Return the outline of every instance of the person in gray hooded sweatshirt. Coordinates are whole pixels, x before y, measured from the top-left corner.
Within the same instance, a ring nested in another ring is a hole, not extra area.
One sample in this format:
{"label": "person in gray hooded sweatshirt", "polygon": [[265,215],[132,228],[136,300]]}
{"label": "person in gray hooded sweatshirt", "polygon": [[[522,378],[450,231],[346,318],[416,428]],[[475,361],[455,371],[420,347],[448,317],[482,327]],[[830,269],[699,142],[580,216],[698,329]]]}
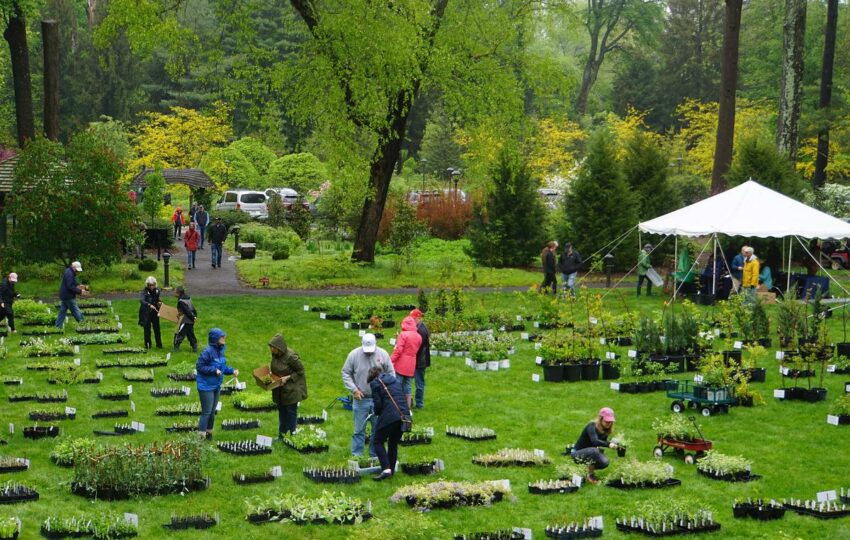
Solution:
{"label": "person in gray hooded sweatshirt", "polygon": [[307,385],[304,367],[298,354],[288,346],[282,334],[277,334],[270,341],[268,345],[272,356],[270,367],[272,373],[282,378],[283,384],[272,391],[272,399],[278,407],[279,417],[279,435],[281,436],[285,433],[293,433],[297,427],[298,406],[299,402],[307,398]]}
{"label": "person in gray hooded sweatshirt", "polygon": [[374,334],[367,333],[362,338],[362,345],[350,352],[341,371],[344,385],[352,393],[353,399],[352,403],[354,422],[354,430],[351,449],[353,456],[362,456],[365,444],[366,421],[371,417],[372,429],[373,436],[370,442],[369,454],[373,457],[377,455],[374,449],[375,434],[377,427],[377,417],[371,416],[373,411],[373,400],[368,377],[370,369],[374,367],[380,367],[384,372],[396,376],[388,353],[376,345],[376,338]]}

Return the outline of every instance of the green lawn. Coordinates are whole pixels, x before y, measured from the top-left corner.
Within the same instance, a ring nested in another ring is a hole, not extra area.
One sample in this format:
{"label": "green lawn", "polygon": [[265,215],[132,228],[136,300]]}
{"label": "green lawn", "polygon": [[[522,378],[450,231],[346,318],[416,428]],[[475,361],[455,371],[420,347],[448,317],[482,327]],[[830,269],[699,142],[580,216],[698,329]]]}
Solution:
{"label": "green lawn", "polygon": [[[2,476],[39,487],[40,501],[0,508],[0,515],[18,515],[24,523],[24,538],[36,538],[39,524],[50,514],[67,515],[80,511],[138,512],[142,538],[404,538],[449,538],[455,533],[529,526],[542,539],[544,526],[603,514],[607,536],[621,537],[614,529],[614,517],[631,512],[641,500],[666,501],[673,498],[712,508],[723,529],[714,538],[850,538],[850,518],[826,522],[789,513],[776,523],[732,519],[731,505],[736,497],[813,498],[817,491],[847,487],[847,454],[850,432],[825,424],[827,404],[842,391],[846,376],[827,376],[829,396],[827,403],[778,402],[769,396],[781,383],[773,360],[767,360],[768,382],[754,386],[766,396],[767,404],[753,409],[735,408],[728,414],[699,419],[704,433],[722,453],[743,455],[754,461],[753,471],[765,478],[752,483],[730,484],[699,477],[693,467],[671,457],[663,459],[674,467],[682,486],[663,490],[618,491],[598,484],[568,495],[539,496],[527,494],[527,482],[554,477],[555,465],[566,460],[559,455],[601,406],[612,406],[618,415],[617,429],[627,432],[634,443],[629,454],[649,460],[656,442],[650,424],[655,417],[669,414],[669,401],[662,393],[624,396],[609,389],[608,381],[557,384],[532,382],[532,374],[539,373],[532,344],[521,341],[509,371],[476,372],[465,366],[462,358],[435,358],[428,374],[426,408],[415,414],[415,425],[435,427],[433,445],[400,449],[401,461],[434,456],[446,462],[444,478],[452,480],[510,479],[516,499],[491,506],[418,513],[388,500],[397,487],[422,480],[402,474],[379,484],[366,477],[360,484],[335,488],[373,502],[374,519],[359,526],[298,526],[287,524],[247,525],[243,500],[251,495],[281,492],[316,494],[334,487],[313,484],[300,473],[305,465],[344,463],[350,453],[351,413],[334,406],[324,427],[331,443],[329,453],[305,456],[276,443],[270,456],[236,457],[212,451],[207,468],[213,484],[206,492],[115,502],[89,502],[68,492],[72,471],[55,466],[47,459],[54,440],[28,441],[20,434],[29,410],[43,406],[35,403],[9,403],[4,397],[9,391],[56,390],[56,386],[47,384],[45,372],[25,371],[15,336],[8,341],[9,355],[2,363],[2,374],[23,376],[23,387],[3,387],[0,403],[4,428],[14,422],[16,430],[2,454],[31,458],[31,470]],[[201,319],[197,329],[203,343],[210,326],[219,326],[229,334],[227,355],[231,364],[242,370],[249,392],[260,392],[249,376],[251,369],[268,362],[267,341],[280,330],[305,363],[310,396],[302,405],[302,414],[318,414],[344,392],[339,373],[347,352],[359,345],[358,332],[344,329],[341,322],[324,321],[301,307],[311,299],[241,297],[237,298],[194,298]],[[92,436],[91,429],[110,429],[116,419],[90,420],[91,412],[124,404],[97,399],[97,387],[123,385],[120,368],[102,369],[105,379],[100,385],[69,386],[69,406],[77,407],[77,420],[60,421],[63,436]],[[133,383],[136,412],[128,419],[146,423],[146,432],[129,437],[101,439],[103,443],[164,441],[170,437],[163,428],[188,417],[155,417],[154,407],[168,403],[194,403],[198,398],[193,384],[190,398],[153,399],[148,393],[149,383]],[[543,449],[555,462],[546,467],[487,469],[471,464],[472,455],[505,447]],[[200,511],[219,512],[222,522],[210,531],[173,533],[162,528],[174,511],[182,514]],[[259,417],[263,427],[249,432],[216,432],[217,441],[276,434],[276,413],[243,413],[233,408],[228,397],[224,397],[221,419]],[[283,477],[270,484],[237,487],[230,478],[232,471],[283,465]],[[475,443],[445,437],[444,426],[472,424],[495,428],[498,440]],[[662,310],[662,300],[610,295],[605,306],[616,313],[626,307],[643,311]],[[141,329],[135,324],[138,302],[122,301],[112,303],[136,345],[142,344]],[[489,309],[516,312],[518,298],[510,293],[472,297]],[[102,347],[83,346],[82,365],[93,367]],[[184,343],[183,352],[172,357],[171,364],[196,360]],[[155,385],[169,384],[167,367],[155,369]],[[840,338],[838,318],[831,323],[835,341]]]}

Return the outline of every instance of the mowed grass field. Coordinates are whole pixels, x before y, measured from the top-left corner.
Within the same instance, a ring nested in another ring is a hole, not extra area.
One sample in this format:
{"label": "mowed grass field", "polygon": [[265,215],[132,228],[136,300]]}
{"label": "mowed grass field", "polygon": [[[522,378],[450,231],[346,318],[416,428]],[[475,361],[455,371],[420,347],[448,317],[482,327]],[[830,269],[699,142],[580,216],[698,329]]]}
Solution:
{"label": "mowed grass field", "polygon": [[[521,340],[509,370],[477,373],[465,365],[463,358],[435,358],[427,374],[426,408],[415,413],[414,424],[435,427],[432,445],[400,448],[400,461],[443,458],[447,469],[437,477],[409,477],[400,472],[391,480],[376,483],[366,476],[358,485],[315,485],[301,474],[304,466],[343,464],[349,459],[352,416],[332,400],[346,394],[339,375],[347,353],[360,344],[357,332],[303,310],[306,298],[194,298],[200,317],[196,330],[202,345],[211,326],[221,327],[228,334],[227,355],[230,364],[241,370],[249,392],[262,392],[252,381],[251,370],[269,361],[267,342],[277,332],[283,332],[290,346],[300,354],[306,369],[310,397],[302,403],[301,414],[330,414],[323,428],[328,434],[330,452],[302,455],[276,441],[271,455],[239,457],[211,450],[206,468],[213,483],[208,491],[114,502],[90,501],[69,493],[72,470],[53,465],[48,457],[56,439],[24,440],[28,411],[55,404],[9,403],[6,394],[19,391],[53,391],[62,388],[46,383],[47,373],[25,370],[16,335],[6,341],[9,353],[0,364],[2,375],[23,376],[25,385],[0,389],[0,419],[7,445],[0,448],[0,454],[31,458],[30,471],[1,475],[0,480],[17,480],[37,488],[42,498],[36,502],[0,507],[0,516],[15,515],[23,521],[22,538],[36,538],[44,518],[84,512],[131,512],[139,515],[141,538],[451,538],[454,534],[518,527],[532,528],[535,538],[543,538],[545,526],[603,515],[606,537],[623,537],[614,527],[615,517],[633,514],[640,502],[681,500],[695,507],[710,507],[723,529],[705,538],[850,538],[850,517],[826,522],[788,512],[782,520],[771,522],[733,519],[731,509],[735,498],[814,498],[817,491],[850,487],[850,428],[827,425],[827,405],[842,392],[850,376],[826,375],[827,401],[816,404],[774,401],[771,393],[782,384],[772,352],[762,365],[769,368],[767,382],[753,385],[766,399],[765,406],[732,409],[729,414],[698,419],[703,432],[720,452],[745,456],[753,461],[753,472],[764,478],[744,484],[719,482],[697,475],[695,468],[672,456],[666,457],[683,485],[667,489],[622,491],[600,485],[583,487],[574,494],[542,496],[527,493],[527,482],[555,477],[555,466],[566,461],[560,454],[602,406],[611,406],[617,414],[616,431],[625,431],[632,441],[628,456],[651,460],[656,437],[650,426],[654,418],[668,415],[670,401],[662,392],[632,396],[611,391],[608,381],[572,383],[532,382],[532,374],[541,373],[532,344]],[[100,439],[103,445],[163,441],[173,437],[164,430],[175,421],[197,420],[192,417],[156,417],[153,410],[159,405],[198,401],[193,382],[190,397],[152,398],[148,391],[151,386],[175,384],[167,378],[168,367],[155,368],[155,383],[133,383],[136,411],[127,419],[91,419],[92,412],[128,405],[96,398],[98,387],[125,385],[121,368],[105,369],[102,384],[68,386],[68,406],[77,407],[77,419],[60,421],[62,436],[92,436],[93,429],[111,429],[115,421],[146,423],[146,432],[125,437]],[[283,492],[318,495],[325,489],[372,500],[374,519],[357,526],[270,524],[256,526],[246,523],[246,497]],[[390,503],[389,497],[402,485],[439,479],[455,480],[510,480],[515,498],[484,507],[415,512],[406,505]],[[543,449],[554,463],[534,468],[485,468],[471,464],[472,456],[505,448]],[[216,429],[216,440],[252,439],[258,434],[276,436],[277,412],[247,413],[234,409],[230,397],[222,396],[223,410],[216,419],[261,418],[259,430],[228,432]],[[171,532],[163,528],[173,512],[184,514],[202,511],[219,513],[221,523],[208,531]],[[496,429],[498,440],[474,443],[444,436],[445,425],[478,425]],[[284,474],[273,483],[248,486],[235,485],[231,473],[281,465]],[[611,295],[605,307],[615,313],[625,308],[657,313],[664,306],[661,297],[638,300]],[[138,302],[118,301],[112,304],[136,346],[142,345],[141,328],[136,325]],[[470,303],[514,314],[517,296],[509,294],[471,295]],[[81,346],[81,364],[93,367],[104,346]],[[185,342],[182,352],[173,355],[170,364],[196,361]],[[840,318],[830,320],[833,340],[841,341]],[[169,345],[174,326],[164,322],[164,342]],[[8,435],[7,424],[15,423],[15,435]],[[613,468],[621,459],[611,455]],[[386,339],[378,343],[391,351]]]}

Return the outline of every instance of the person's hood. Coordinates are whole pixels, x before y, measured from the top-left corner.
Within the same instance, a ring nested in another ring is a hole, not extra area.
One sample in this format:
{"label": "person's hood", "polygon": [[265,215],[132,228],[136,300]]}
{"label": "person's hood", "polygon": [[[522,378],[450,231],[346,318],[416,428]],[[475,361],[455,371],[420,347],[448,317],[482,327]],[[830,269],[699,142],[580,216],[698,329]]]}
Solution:
{"label": "person's hood", "polygon": [[208,344],[215,346],[219,346],[218,342],[221,337],[226,335],[224,331],[218,328],[214,328],[209,331],[208,338]]}
{"label": "person's hood", "polygon": [[415,319],[409,316],[404,318],[401,324],[402,331],[416,331],[417,327]]}
{"label": "person's hood", "polygon": [[268,344],[279,352],[279,354],[285,354],[288,348],[284,338],[281,334],[276,334],[269,342]]}

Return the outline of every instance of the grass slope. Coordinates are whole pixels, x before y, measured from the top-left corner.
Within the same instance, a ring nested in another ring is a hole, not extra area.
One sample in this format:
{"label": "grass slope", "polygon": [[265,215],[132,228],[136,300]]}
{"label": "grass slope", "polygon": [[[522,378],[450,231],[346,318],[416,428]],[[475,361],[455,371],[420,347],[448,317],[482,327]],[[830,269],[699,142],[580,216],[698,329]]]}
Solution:
{"label": "grass slope", "polygon": [[[704,433],[724,453],[743,455],[753,460],[753,471],[765,477],[749,484],[727,484],[698,476],[694,467],[672,457],[663,458],[673,466],[683,486],[670,489],[623,492],[602,486],[585,486],[576,494],[551,496],[528,495],[527,482],[554,477],[555,466],[567,459],[558,455],[602,405],[613,407],[618,416],[617,429],[626,431],[634,442],[629,453],[649,460],[656,440],[650,426],[654,417],[669,414],[669,401],[662,393],[623,396],[610,390],[606,381],[567,384],[533,383],[531,374],[539,373],[532,344],[522,341],[508,371],[478,373],[465,366],[462,358],[435,358],[427,374],[426,409],[415,413],[415,424],[436,428],[433,445],[400,449],[401,461],[436,456],[446,462],[445,478],[453,480],[510,479],[516,499],[481,508],[438,510],[422,514],[387,500],[399,486],[422,480],[399,473],[393,480],[377,483],[367,478],[353,486],[338,487],[313,484],[302,476],[302,466],[344,463],[349,454],[352,414],[334,406],[325,425],[331,448],[329,453],[303,456],[275,442],[273,454],[243,458],[212,451],[207,470],[213,482],[209,491],[117,502],[91,502],[69,493],[70,470],[55,466],[47,459],[55,440],[29,441],[20,435],[28,411],[42,404],[7,402],[8,392],[60,389],[46,383],[46,372],[25,371],[15,336],[8,343],[10,355],[0,364],[3,375],[22,375],[25,385],[0,389],[0,417],[17,428],[0,453],[32,459],[30,471],[2,476],[37,486],[41,500],[0,509],[0,515],[18,515],[24,523],[23,538],[36,538],[39,525],[49,514],[66,515],[81,511],[133,512],[139,514],[141,538],[259,538],[450,538],[452,534],[517,526],[533,528],[536,538],[542,538],[544,526],[601,514],[605,517],[606,537],[622,537],[614,528],[614,519],[645,500],[685,499],[711,507],[724,528],[714,538],[850,538],[850,519],[823,522],[789,513],[777,523],[732,519],[731,505],[736,497],[813,498],[817,491],[847,486],[849,431],[825,424],[827,403],[843,391],[845,376],[828,376],[829,400],[825,403],[778,402],[769,397],[780,382],[776,368],[769,364],[768,383],[755,385],[767,398],[767,405],[751,409],[735,408],[730,414],[699,419]],[[250,377],[251,369],[268,362],[267,342],[274,333],[283,331],[289,344],[299,352],[307,370],[310,397],[302,403],[301,414],[318,414],[344,392],[339,372],[347,353],[359,344],[358,334],[303,310],[304,298],[237,298],[195,298],[201,319],[197,332],[203,343],[210,326],[222,327],[228,334],[228,361],[241,370],[251,392],[259,392]],[[298,526],[287,524],[247,525],[243,501],[247,496],[277,492],[319,494],[323,489],[340,490],[373,502],[375,519],[359,526]],[[148,383],[133,383],[136,412],[128,419],[90,419],[94,411],[128,404],[97,399],[98,387],[125,385],[119,368],[105,369],[103,384],[70,386],[68,405],[77,408],[77,419],[61,421],[63,436],[92,436],[92,429],[111,429],[114,422],[142,421],[147,432],[124,438],[110,438],[103,443],[161,441],[170,437],[163,429],[174,421],[195,420],[187,417],[155,417],[154,408],[167,403],[196,403],[197,394],[193,384],[191,398],[151,398]],[[540,448],[553,458],[553,465],[535,468],[487,469],[471,464],[471,456],[505,447]],[[223,397],[223,410],[216,419],[260,417],[264,425],[257,431],[233,432],[216,431],[217,440],[252,438],[258,433],[273,436],[277,426],[276,413],[244,413],[233,408],[229,397]],[[172,514],[203,511],[218,512],[222,522],[210,531],[170,532],[162,528]],[[229,477],[236,470],[252,470],[282,464],[284,475],[272,484],[236,486]],[[496,429],[498,440],[473,443],[444,436],[444,425],[476,424]],[[126,300],[113,305],[138,346],[142,341],[140,328],[134,325],[138,303]],[[482,298],[488,307],[510,311],[516,303],[513,295],[493,295]],[[83,346],[82,365],[93,367],[102,347]],[[660,310],[661,299],[628,300],[631,308]],[[171,364],[196,360],[184,341],[183,352],[172,356]],[[169,384],[167,368],[156,368],[154,385]],[[611,300],[610,310],[620,310],[623,302]]]}

